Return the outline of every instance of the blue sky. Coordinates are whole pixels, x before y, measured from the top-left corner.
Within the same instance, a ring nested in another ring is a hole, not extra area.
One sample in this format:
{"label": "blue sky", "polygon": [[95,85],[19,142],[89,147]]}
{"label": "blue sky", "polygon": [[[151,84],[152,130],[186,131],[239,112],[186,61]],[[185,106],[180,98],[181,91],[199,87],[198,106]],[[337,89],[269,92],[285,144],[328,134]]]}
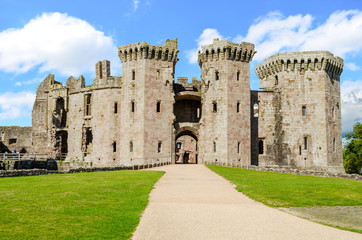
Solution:
{"label": "blue sky", "polygon": [[345,59],[345,64],[341,82],[343,132],[351,131],[353,124],[357,121],[362,121],[362,2],[357,0],[303,1],[286,1],[282,0],[264,1],[259,0],[249,1],[172,1],[150,0],[88,1],[16,0],[0,0],[0,126],[9,126],[14,125],[31,126],[31,111],[37,86],[50,73],[55,74],[56,80],[64,83],[70,75],[77,77],[81,74],[85,76],[87,84],[91,84],[94,77],[94,66],[96,61],[106,59],[111,61],[112,75],[121,75],[121,64],[117,55],[117,46],[145,41],[151,44],[163,44],[166,39],[178,38],[179,60],[176,66],[176,77],[181,76],[200,78],[200,70],[196,60],[197,49],[203,44],[209,44],[215,37],[224,38],[236,42],[247,41],[255,43],[257,52],[251,65],[251,89],[258,89],[258,80],[254,72],[254,66],[270,55],[283,51],[327,50]]}

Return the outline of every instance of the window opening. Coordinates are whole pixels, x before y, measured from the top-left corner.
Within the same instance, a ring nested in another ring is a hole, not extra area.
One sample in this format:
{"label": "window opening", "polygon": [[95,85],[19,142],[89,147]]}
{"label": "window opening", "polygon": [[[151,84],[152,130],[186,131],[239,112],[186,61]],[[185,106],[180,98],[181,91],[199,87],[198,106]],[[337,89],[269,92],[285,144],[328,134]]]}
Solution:
{"label": "window opening", "polygon": [[114,113],[117,114],[118,112],[118,104],[116,101],[114,104]]}
{"label": "window opening", "polygon": [[13,145],[17,144],[17,139],[15,138],[10,138],[9,141],[9,145],[15,144]]}
{"label": "window opening", "polygon": [[278,76],[276,74],[275,79],[275,85],[278,85]]}
{"label": "window opening", "polygon": [[215,80],[219,80],[219,72],[217,70],[215,73]]}
{"label": "window opening", "polygon": [[304,137],[304,149],[307,150],[308,146],[308,138],[306,137]]}
{"label": "window opening", "polygon": [[302,108],[302,116],[306,116],[306,107],[304,105]]}
{"label": "window opening", "polygon": [[258,103],[255,103],[253,106],[253,117],[259,117],[259,107]]}
{"label": "window opening", "polygon": [[215,101],[211,104],[213,104],[213,112],[217,112],[217,103]]}
{"label": "window opening", "polygon": [[264,139],[259,139],[258,146],[259,154],[261,154],[259,155],[264,154]]}
{"label": "window opening", "polygon": [[135,70],[132,70],[132,80],[135,80]]}
{"label": "window opening", "polygon": [[135,112],[135,103],[133,100],[131,103],[131,112]]}
{"label": "window opening", "polygon": [[216,142],[214,140],[213,145],[214,152],[216,152]]}
{"label": "window opening", "polygon": [[129,145],[130,149],[130,152],[133,152],[133,141],[130,141]]}
{"label": "window opening", "polygon": [[157,102],[156,111],[159,112],[160,112],[160,106],[161,102],[159,101]]}
{"label": "window opening", "polygon": [[241,112],[240,111],[240,102],[237,102],[237,113]]}
{"label": "window opening", "polygon": [[241,144],[240,140],[237,144],[237,152],[240,153],[241,151]]}
{"label": "window opening", "polygon": [[336,145],[335,147],[336,143],[335,138],[333,138],[333,151],[335,151]]}
{"label": "window opening", "polygon": [[158,153],[161,153],[162,149],[162,141],[159,141],[158,144]]}
{"label": "window opening", "polygon": [[237,74],[237,81],[239,81],[240,75],[240,71],[238,71]]}
{"label": "window opening", "polygon": [[91,115],[91,94],[85,94],[85,116],[87,116]]}
{"label": "window opening", "polygon": [[112,145],[113,147],[113,151],[114,153],[117,152],[117,145],[115,140]]}
{"label": "window opening", "polygon": [[302,148],[303,147],[299,146],[299,155],[303,154],[302,153]]}

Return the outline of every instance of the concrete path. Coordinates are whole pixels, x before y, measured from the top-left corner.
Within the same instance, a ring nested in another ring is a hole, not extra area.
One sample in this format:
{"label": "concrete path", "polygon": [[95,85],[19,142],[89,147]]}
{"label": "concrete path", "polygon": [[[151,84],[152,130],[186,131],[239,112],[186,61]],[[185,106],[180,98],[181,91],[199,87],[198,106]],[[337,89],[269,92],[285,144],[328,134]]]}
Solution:
{"label": "concrete path", "polygon": [[153,169],[166,171],[166,173],[156,184],[150,195],[150,202],[144,213],[135,233],[133,239],[140,239],[144,240],[159,239],[173,240],[182,239],[188,240],[195,239],[244,239],[261,239],[265,240],[276,239],[306,239],[310,240],[335,239],[357,239],[362,240],[362,234],[336,229],[305,220],[269,207],[255,201],[236,191],[229,182],[202,165],[170,165]]}

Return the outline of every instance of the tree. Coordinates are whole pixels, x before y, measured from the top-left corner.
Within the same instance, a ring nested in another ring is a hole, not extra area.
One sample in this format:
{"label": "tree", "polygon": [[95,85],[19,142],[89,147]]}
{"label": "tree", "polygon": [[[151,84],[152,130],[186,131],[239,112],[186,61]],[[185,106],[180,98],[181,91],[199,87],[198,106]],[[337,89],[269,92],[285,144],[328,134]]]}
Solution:
{"label": "tree", "polygon": [[343,163],[346,173],[360,173],[362,166],[362,124],[358,122],[354,125],[352,132],[347,134],[346,135],[347,140],[349,140],[349,142],[345,147],[343,154]]}

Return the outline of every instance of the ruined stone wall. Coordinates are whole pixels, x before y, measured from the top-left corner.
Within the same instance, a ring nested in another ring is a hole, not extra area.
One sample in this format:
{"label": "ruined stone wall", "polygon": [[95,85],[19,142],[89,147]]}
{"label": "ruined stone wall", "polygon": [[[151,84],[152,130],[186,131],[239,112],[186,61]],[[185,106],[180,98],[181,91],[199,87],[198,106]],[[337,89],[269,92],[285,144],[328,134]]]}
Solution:
{"label": "ruined stone wall", "polygon": [[0,127],[0,153],[4,153],[6,152],[11,153],[15,151],[18,152],[25,154],[26,153],[30,153],[32,150],[32,136],[31,131],[32,131],[31,127],[25,127],[11,126],[9,127]]}
{"label": "ruined stone wall", "polygon": [[236,44],[223,40],[214,39],[213,44],[202,47],[202,52],[199,52],[199,62],[202,73],[202,116],[200,134],[200,152],[203,162],[231,162],[235,163],[240,162],[246,166],[250,164],[250,68],[249,63],[255,53],[253,44],[247,43]]}
{"label": "ruined stone wall", "polygon": [[[276,92],[280,97],[273,97],[272,104],[275,117],[271,121],[263,118],[263,113],[260,112],[259,125],[274,126],[273,131],[267,131],[265,135],[266,149],[264,159],[269,159],[264,164],[287,165],[293,167],[312,169],[327,168],[332,165],[341,165],[341,130],[340,111],[335,108],[335,118],[329,122],[333,107],[337,108],[340,101],[339,78],[343,65],[343,60],[328,52],[303,52],[301,53],[283,53],[274,55],[268,58],[262,63],[256,66],[256,71],[260,81],[260,88]],[[336,79],[332,80],[329,75],[331,71]],[[263,138],[262,133],[259,126],[259,138]],[[333,151],[333,138],[335,138],[335,147]],[[263,103],[258,106],[263,109]],[[268,139],[273,139],[271,144]],[[330,155],[333,154],[334,160]]]}

